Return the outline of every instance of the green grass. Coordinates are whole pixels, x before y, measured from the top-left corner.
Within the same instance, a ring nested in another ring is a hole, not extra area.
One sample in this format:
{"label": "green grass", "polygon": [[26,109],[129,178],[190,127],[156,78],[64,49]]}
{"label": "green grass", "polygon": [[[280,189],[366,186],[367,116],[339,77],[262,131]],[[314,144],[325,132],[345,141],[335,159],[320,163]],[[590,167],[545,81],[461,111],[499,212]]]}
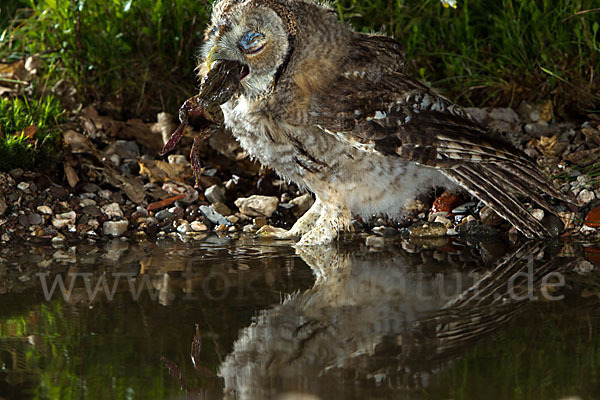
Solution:
{"label": "green grass", "polygon": [[155,113],[164,110],[177,110],[181,102],[195,90],[196,84],[194,73],[195,61],[194,55],[203,35],[204,24],[208,16],[209,4],[204,1],[173,0],[169,1],[139,0],[27,0],[27,10],[20,12],[4,32],[4,40],[0,40],[0,58],[15,58],[33,54],[42,54],[48,71],[54,71],[51,82],[66,79],[78,88],[82,102],[94,101],[125,118],[140,115],[155,117]]}
{"label": "green grass", "polygon": [[441,89],[453,99],[467,105],[506,105],[517,106],[521,100],[535,101],[552,100],[558,112],[582,113],[598,107],[600,85],[595,77],[600,71],[600,10],[596,0],[514,0],[480,1],[459,0],[457,9],[443,8],[438,0],[371,0],[367,1],[337,0],[338,12],[357,29],[367,31],[382,31],[393,36],[404,45],[409,62],[409,71]]}
{"label": "green grass", "polygon": [[[33,169],[39,169],[49,167],[60,159],[60,134],[57,126],[63,114],[63,110],[59,102],[51,95],[38,100],[23,100],[19,98],[11,99],[0,98],[0,171],[7,171],[14,168]],[[35,133],[31,137],[26,134],[26,128],[34,126]]]}
{"label": "green grass", "polygon": [[[600,74],[600,11],[596,0],[509,0],[487,1],[460,0],[456,9],[444,8],[439,0],[339,0],[334,4],[343,20],[364,31],[381,31],[393,36],[405,47],[410,74],[427,81],[454,100],[465,105],[516,105],[523,100],[535,102],[551,99],[558,114],[580,114],[600,109],[600,87],[596,75]],[[33,54],[42,54],[47,71],[52,71],[49,84],[63,78],[75,85],[84,104],[93,102],[123,118],[138,116],[153,118],[155,113],[163,110],[175,112],[182,101],[196,91],[197,83],[194,74],[195,58],[210,11],[210,0],[191,1],[187,0],[153,1],[147,0],[20,0],[1,7],[0,60],[14,60]]]}

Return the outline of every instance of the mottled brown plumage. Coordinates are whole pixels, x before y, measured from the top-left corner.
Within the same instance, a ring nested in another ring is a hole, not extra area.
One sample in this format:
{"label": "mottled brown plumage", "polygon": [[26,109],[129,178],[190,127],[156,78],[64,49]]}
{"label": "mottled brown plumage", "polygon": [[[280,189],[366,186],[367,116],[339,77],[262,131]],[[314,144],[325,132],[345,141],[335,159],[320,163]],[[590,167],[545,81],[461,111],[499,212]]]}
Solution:
{"label": "mottled brown plumage", "polygon": [[393,217],[402,214],[402,207],[419,192],[436,185],[460,186],[481,199],[528,237],[544,236],[549,233],[527,210],[517,198],[522,195],[528,196],[545,208],[553,210],[544,196],[573,201],[553,186],[525,156],[504,142],[491,138],[486,129],[470,118],[463,110],[403,73],[404,63],[398,42],[383,36],[358,33],[339,21],[334,11],[325,6],[302,0],[223,0],[215,5],[202,54],[199,74],[204,75],[216,60],[234,60],[248,65],[250,73],[242,79],[240,93],[222,106],[225,124],[249,155],[274,169],[282,176],[315,193],[318,201],[292,228],[289,235],[302,236],[300,244],[319,244],[333,240],[349,223],[352,214],[368,217],[383,213]]}

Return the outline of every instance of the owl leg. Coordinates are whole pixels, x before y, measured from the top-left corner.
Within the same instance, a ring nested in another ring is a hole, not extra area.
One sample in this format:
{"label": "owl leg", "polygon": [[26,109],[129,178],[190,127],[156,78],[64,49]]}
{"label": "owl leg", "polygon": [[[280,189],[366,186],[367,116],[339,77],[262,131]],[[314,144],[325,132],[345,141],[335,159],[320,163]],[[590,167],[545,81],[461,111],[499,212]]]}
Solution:
{"label": "owl leg", "polygon": [[315,224],[315,226],[302,236],[297,245],[301,246],[306,245],[320,245],[330,243],[336,239],[340,231],[345,230],[350,225],[351,217],[350,211],[346,208],[334,205],[329,205],[321,204],[321,213]]}
{"label": "owl leg", "polygon": [[318,196],[317,196],[315,201],[308,211],[304,213],[302,217],[297,220],[289,231],[290,236],[300,237],[314,228],[321,214],[322,210],[322,205],[321,201]]}

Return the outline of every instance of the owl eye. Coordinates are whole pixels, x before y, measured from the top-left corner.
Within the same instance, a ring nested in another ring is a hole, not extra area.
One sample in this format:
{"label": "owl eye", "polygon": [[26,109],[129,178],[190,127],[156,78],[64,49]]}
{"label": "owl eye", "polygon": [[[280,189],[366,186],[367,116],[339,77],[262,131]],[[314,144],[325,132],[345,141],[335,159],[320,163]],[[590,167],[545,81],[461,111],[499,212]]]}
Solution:
{"label": "owl eye", "polygon": [[256,32],[251,31],[244,34],[240,40],[239,44],[240,50],[246,54],[254,54],[260,52],[264,47],[266,43],[265,37],[262,33]]}

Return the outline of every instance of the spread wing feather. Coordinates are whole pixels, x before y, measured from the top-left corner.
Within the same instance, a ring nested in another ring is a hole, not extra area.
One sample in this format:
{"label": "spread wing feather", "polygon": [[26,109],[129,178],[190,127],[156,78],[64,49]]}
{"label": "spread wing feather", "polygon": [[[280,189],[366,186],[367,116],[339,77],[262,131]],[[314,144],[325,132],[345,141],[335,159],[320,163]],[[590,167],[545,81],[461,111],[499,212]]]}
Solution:
{"label": "spread wing feather", "polygon": [[546,236],[549,232],[524,207],[517,197],[527,196],[549,211],[555,212],[543,195],[549,196],[574,204],[574,199],[560,192],[522,153],[503,141],[492,137],[486,129],[469,117],[464,110],[432,92],[429,88],[398,71],[381,69],[371,74],[366,73],[368,67],[364,65],[358,70],[344,70],[331,87],[315,98],[319,111],[315,118],[318,125],[322,130],[356,146],[412,161],[429,167],[438,168],[484,202],[529,237]]}

